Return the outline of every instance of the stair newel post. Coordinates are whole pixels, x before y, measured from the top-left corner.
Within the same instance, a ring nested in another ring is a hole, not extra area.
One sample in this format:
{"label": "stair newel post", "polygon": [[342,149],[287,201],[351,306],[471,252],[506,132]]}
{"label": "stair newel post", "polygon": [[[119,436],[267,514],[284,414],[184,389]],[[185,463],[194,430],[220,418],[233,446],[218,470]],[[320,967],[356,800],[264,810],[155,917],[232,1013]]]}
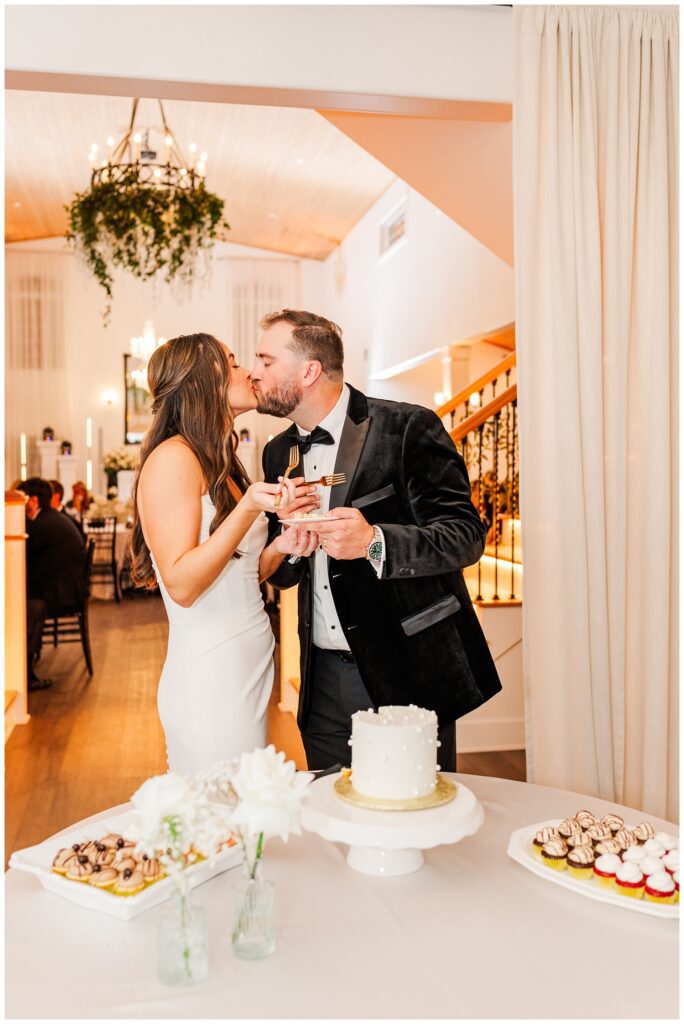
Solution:
{"label": "stair newel post", "polygon": [[495,568],[494,591],[493,600],[499,600],[498,587],[498,558],[499,536],[499,503],[498,480],[499,438],[500,412],[497,412],[494,417],[493,444],[493,496],[492,501],[493,509],[493,513],[495,556]]}
{"label": "stair newel post", "polygon": [[[486,523],[486,512],[483,480],[482,475],[483,451],[483,441],[484,425],[481,425],[478,430],[478,511],[482,520]],[[476,600],[480,601],[483,600],[482,593],[482,565],[480,559],[477,564],[478,570],[478,591]]]}

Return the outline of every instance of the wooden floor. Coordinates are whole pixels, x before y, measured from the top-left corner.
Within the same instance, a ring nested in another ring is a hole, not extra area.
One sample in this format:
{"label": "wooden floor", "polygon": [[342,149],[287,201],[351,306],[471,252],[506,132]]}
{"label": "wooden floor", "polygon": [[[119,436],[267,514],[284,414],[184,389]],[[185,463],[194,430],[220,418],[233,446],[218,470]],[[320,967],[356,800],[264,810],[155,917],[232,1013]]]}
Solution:
{"label": "wooden floor", "polygon": [[[93,600],[90,605],[94,674],[90,680],[78,644],[45,650],[37,669],[40,676],[53,678],[53,688],[29,694],[30,723],[14,728],[5,751],[5,826],[6,860],[14,850],[37,843],[86,816],[125,801],[147,777],[166,771],[163,733],[156,713],[156,689],[165,656],[167,632],[166,617],[160,597],[140,597],[124,599],[123,604]],[[524,751],[458,756],[458,771],[486,775],[525,781]],[[278,710],[276,689],[269,710],[269,739],[301,768],[306,767],[302,744],[293,716]]]}

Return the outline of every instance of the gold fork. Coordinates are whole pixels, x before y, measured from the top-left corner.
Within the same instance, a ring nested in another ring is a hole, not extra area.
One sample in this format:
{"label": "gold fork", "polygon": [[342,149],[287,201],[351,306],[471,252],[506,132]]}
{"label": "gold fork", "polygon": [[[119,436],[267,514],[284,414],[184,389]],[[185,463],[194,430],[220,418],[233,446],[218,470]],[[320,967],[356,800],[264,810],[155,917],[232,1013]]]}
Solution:
{"label": "gold fork", "polygon": [[[288,465],[283,477],[283,481],[288,478],[293,469],[299,464],[299,445],[294,445],[290,448]],[[282,499],[282,492],[276,496],[274,503],[274,507],[279,507]]]}
{"label": "gold fork", "polygon": [[305,481],[305,485],[321,485],[330,487],[346,483],[346,475],[343,473],[334,473],[332,474],[322,476],[316,480],[309,480]]}

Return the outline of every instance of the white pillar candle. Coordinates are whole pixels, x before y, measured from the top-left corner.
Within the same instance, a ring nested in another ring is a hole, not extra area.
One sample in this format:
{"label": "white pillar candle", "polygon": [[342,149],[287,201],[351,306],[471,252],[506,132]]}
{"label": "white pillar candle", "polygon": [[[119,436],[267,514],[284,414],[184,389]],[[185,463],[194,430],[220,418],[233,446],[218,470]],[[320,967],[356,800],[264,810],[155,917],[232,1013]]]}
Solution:
{"label": "white pillar candle", "polygon": [[27,461],[27,449],[26,434],[21,432],[20,439],[20,464],[25,465]]}

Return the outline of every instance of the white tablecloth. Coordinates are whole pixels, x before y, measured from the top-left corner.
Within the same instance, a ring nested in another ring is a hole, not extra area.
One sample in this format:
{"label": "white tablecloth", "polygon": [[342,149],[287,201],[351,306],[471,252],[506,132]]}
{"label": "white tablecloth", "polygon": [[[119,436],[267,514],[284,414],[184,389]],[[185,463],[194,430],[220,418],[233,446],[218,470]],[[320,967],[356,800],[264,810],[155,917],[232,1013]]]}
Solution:
{"label": "white tablecloth", "polygon": [[486,821],[478,834],[456,845],[425,851],[426,864],[415,874],[387,879],[359,874],[346,866],[346,850],[310,834],[268,844],[264,868],[277,887],[278,949],[268,960],[246,963],[232,956],[229,938],[234,870],[217,877],[195,891],[195,899],[209,910],[210,974],[206,981],[187,989],[169,989],[158,983],[156,971],[156,929],[159,907],[127,923],[75,907],[41,888],[37,878],[10,869],[6,878],[6,1013],[8,1017],[197,1018],[671,1018],[677,1015],[677,923],[585,899],[538,877],[512,861],[506,853],[509,836],[518,827],[588,808],[601,813],[616,808],[631,824],[647,818],[670,833],[677,829],[652,817],[576,794],[503,780],[461,776],[484,805]]}

